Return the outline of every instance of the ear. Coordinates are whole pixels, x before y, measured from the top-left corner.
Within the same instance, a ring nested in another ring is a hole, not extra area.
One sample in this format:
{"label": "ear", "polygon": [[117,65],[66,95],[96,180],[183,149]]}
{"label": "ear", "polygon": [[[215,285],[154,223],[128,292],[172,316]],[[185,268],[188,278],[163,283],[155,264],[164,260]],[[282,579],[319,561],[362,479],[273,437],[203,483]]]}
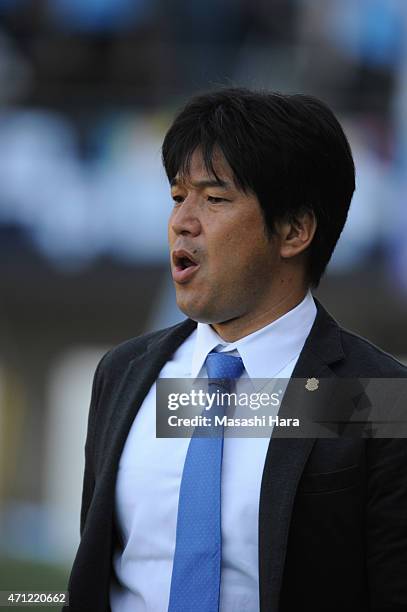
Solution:
{"label": "ear", "polygon": [[315,216],[312,211],[304,211],[303,213],[299,213],[294,217],[288,220],[276,222],[276,228],[280,238],[280,254],[282,258],[290,258],[295,256],[306,250],[312,241],[316,230],[317,224]]}

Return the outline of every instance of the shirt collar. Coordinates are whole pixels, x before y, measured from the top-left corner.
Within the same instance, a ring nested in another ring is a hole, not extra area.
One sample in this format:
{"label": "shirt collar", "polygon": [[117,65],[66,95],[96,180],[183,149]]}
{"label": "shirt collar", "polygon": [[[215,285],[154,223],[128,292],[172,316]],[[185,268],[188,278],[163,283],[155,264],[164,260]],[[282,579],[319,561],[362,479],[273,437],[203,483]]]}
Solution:
{"label": "shirt collar", "polygon": [[200,374],[206,377],[206,373],[201,372],[208,353],[214,349],[231,351],[236,349],[243,360],[246,371],[250,378],[274,378],[291,361],[299,355],[313,324],[317,312],[314,300],[309,290],[301,303],[285,314],[266,326],[234,342],[229,343],[223,340],[213,329],[209,324],[198,323],[196,338],[192,359],[191,377],[196,378]]}

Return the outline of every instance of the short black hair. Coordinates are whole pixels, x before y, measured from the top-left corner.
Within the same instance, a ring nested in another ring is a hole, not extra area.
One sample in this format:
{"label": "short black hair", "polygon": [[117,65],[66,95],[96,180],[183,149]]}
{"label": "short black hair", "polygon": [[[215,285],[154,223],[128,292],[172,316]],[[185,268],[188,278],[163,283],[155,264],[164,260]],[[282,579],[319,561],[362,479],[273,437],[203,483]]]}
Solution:
{"label": "short black hair", "polygon": [[329,107],[319,99],[309,95],[254,91],[243,88],[227,88],[193,97],[176,117],[165,137],[162,148],[163,162],[170,183],[179,173],[187,176],[192,155],[197,148],[201,150],[207,170],[216,177],[213,165],[214,149],[219,148],[232,170],[236,184],[242,191],[254,193],[258,198],[269,235],[273,233],[275,220],[294,219],[298,214],[309,211],[314,213],[317,223],[316,233],[309,248],[308,273],[310,285],[317,287],[344,226],[355,186],[355,168],[349,143],[337,119]]}

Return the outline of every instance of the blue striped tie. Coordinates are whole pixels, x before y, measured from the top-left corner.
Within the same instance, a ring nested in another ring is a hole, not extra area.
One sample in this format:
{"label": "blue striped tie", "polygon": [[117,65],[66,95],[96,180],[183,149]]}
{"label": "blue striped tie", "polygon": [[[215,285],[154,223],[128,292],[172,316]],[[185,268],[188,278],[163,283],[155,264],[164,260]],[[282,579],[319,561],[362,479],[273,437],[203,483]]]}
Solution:
{"label": "blue striped tie", "polygon": [[[196,428],[189,445],[184,466],[180,489],[177,522],[176,543],[172,575],[168,612],[218,612],[219,606],[222,545],[221,540],[221,475],[223,444],[223,427],[218,428],[210,437],[198,437],[205,433]],[[222,353],[209,353],[205,363],[209,379],[208,388],[209,393],[224,392],[230,393],[233,386],[233,380],[240,377],[244,369],[241,358]],[[223,407],[214,403],[210,413],[213,426],[214,414],[222,415]]]}

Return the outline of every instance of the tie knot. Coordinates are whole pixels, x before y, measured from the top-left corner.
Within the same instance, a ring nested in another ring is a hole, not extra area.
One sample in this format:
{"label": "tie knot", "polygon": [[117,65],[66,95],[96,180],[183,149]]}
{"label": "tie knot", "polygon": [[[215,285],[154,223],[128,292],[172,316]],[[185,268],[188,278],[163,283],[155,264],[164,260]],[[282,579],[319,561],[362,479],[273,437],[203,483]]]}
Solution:
{"label": "tie knot", "polygon": [[239,357],[220,352],[212,352],[208,354],[205,362],[208,376],[211,379],[236,379],[240,377],[244,369],[244,365],[242,359]]}

